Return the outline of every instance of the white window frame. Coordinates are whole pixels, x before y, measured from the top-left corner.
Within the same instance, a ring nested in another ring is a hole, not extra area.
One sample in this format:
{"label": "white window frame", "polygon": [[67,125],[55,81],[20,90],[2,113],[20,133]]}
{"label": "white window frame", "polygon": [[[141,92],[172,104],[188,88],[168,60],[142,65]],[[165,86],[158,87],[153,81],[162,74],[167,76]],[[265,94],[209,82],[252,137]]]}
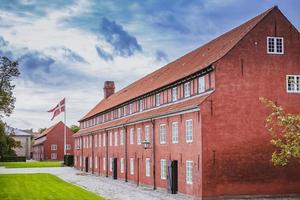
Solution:
{"label": "white window frame", "polygon": [[172,122],[172,142],[173,144],[177,144],[178,142],[179,136],[178,131],[179,133],[179,129],[178,122]]}
{"label": "white window frame", "polygon": [[94,166],[95,164],[95,169],[99,168],[98,167],[98,157],[96,155],[94,159],[95,159],[95,163]]}
{"label": "white window frame", "polygon": [[100,148],[102,144],[101,140],[102,136],[100,133],[98,136],[98,145]]}
{"label": "white window frame", "polygon": [[142,112],[144,108],[143,107],[143,99],[142,99],[140,100],[139,101],[139,111]]}
{"label": "white window frame", "polygon": [[122,128],[120,131],[120,145],[124,145],[124,131]]}
{"label": "white window frame", "polygon": [[150,126],[148,125],[146,126],[145,127],[145,139],[146,141],[150,141]]}
{"label": "white window frame", "polygon": [[92,136],[89,136],[89,147],[92,148]]}
{"label": "white window frame", "polygon": [[160,98],[160,93],[159,93],[155,95],[155,104],[156,106],[160,106],[161,105]]}
{"label": "white window frame", "polygon": [[160,124],[160,128],[159,131],[160,139],[159,137],[160,141],[160,144],[166,144],[166,138],[167,140],[166,133],[167,135],[166,131],[167,132],[166,128],[166,124]]}
{"label": "white window frame", "polygon": [[121,158],[120,161],[120,172],[123,173],[124,173],[124,158]]}
{"label": "white window frame", "polygon": [[201,93],[205,92],[205,76],[202,76],[198,78],[198,93]]}
{"label": "white window frame", "polygon": [[113,158],[111,156],[109,159],[109,171],[112,172],[113,164]]}
{"label": "white window frame", "polygon": [[146,158],[145,161],[145,175],[146,177],[150,177],[150,158]]}
{"label": "white window frame", "polygon": [[193,182],[193,161],[191,160],[186,160],[186,184],[192,184]]}
{"label": "white window frame", "polygon": [[96,135],[98,134],[94,135],[94,143],[95,147],[98,147],[98,135]]}
{"label": "white window frame", "polygon": [[51,160],[56,160],[57,158],[57,153],[51,153]]}
{"label": "white window frame", "polygon": [[130,140],[130,144],[134,144],[134,128],[130,128],[130,139],[129,137]]}
{"label": "white window frame", "polygon": [[57,144],[51,144],[51,151],[57,151]]}
{"label": "white window frame", "polygon": [[137,140],[137,144],[140,145],[141,143],[141,128],[137,128],[137,135],[136,133]]}
{"label": "white window frame", "polygon": [[114,146],[118,146],[118,133],[116,130],[114,133]]}
{"label": "white window frame", "polygon": [[177,101],[178,97],[177,94],[178,96],[177,91],[177,87],[173,87],[172,90],[172,100],[173,102]]}
{"label": "white window frame", "polygon": [[82,156],[80,156],[79,159],[80,159],[79,161],[79,165],[81,168],[82,164]]}
{"label": "white window frame", "polygon": [[[300,93],[300,75],[286,75],[286,89],[287,93]],[[293,81],[294,81],[293,83],[289,83],[289,79],[290,77],[294,79]],[[290,84],[292,87],[292,88],[290,91],[289,86]]]}
{"label": "white window frame", "polygon": [[191,86],[190,88],[191,84],[190,82],[186,82],[185,84],[184,82],[184,97],[186,98],[191,96]]}
{"label": "white window frame", "polygon": [[[270,54],[284,54],[284,38],[282,37],[267,37],[267,53]],[[272,39],[274,40],[274,52],[268,51],[270,50],[269,47],[269,40]],[[282,44],[282,52],[278,52],[277,47],[277,39],[281,40]]]}
{"label": "white window frame", "polygon": [[129,104],[129,114],[132,114],[133,112],[133,103]]}
{"label": "white window frame", "polygon": [[103,137],[103,147],[107,146],[106,145],[106,134],[104,132]]}
{"label": "white window frame", "polygon": [[[193,140],[193,120],[191,119],[187,120],[186,119],[185,124],[186,140],[187,143],[191,143]],[[190,123],[192,124],[189,124]]]}
{"label": "white window frame", "polygon": [[160,165],[161,169],[161,178],[162,180],[166,180],[167,176],[166,170],[167,166],[167,162],[166,159],[161,159],[160,161],[161,167]]}
{"label": "white window frame", "polygon": [[113,134],[111,130],[109,133],[109,146],[112,146],[113,140]]}
{"label": "white window frame", "polygon": [[71,150],[71,144],[66,144],[66,150]]}
{"label": "white window frame", "polygon": [[106,170],[106,157],[103,157],[102,167],[105,172]]}
{"label": "white window frame", "polygon": [[134,175],[134,158],[130,158],[130,175]]}

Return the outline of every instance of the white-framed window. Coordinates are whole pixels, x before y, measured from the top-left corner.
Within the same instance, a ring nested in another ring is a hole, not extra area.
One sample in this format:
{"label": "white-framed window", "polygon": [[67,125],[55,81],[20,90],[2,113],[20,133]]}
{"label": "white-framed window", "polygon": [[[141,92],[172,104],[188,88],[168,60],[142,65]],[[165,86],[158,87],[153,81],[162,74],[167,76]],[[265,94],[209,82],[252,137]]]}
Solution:
{"label": "white-framed window", "polygon": [[130,175],[134,175],[134,158],[130,158]]}
{"label": "white-framed window", "polygon": [[198,92],[201,93],[205,92],[205,76],[201,76],[203,77],[199,77],[198,80]]}
{"label": "white-framed window", "polygon": [[189,160],[187,160],[186,163],[186,184],[192,184],[193,178],[193,161]]}
{"label": "white-framed window", "polygon": [[191,92],[190,87],[190,82],[186,82],[184,85],[184,97],[190,97]]}
{"label": "white-framed window", "polygon": [[66,150],[71,150],[71,145],[70,144],[66,144]]}
{"label": "white-framed window", "polygon": [[283,37],[267,37],[267,53],[270,54],[284,54],[284,41]]}
{"label": "white-framed window", "polygon": [[106,134],[104,132],[103,137],[103,147],[107,146],[106,145]]}
{"label": "white-framed window", "polygon": [[160,93],[159,93],[155,95],[155,102],[156,106],[160,106]]}
{"label": "white-framed window", "polygon": [[137,144],[140,145],[141,143],[141,128],[137,128]]}
{"label": "white-framed window", "polygon": [[130,130],[130,144],[134,144],[134,130],[132,127]]}
{"label": "white-framed window", "polygon": [[98,158],[99,157],[95,156],[95,165],[94,163],[96,170],[98,167]]}
{"label": "white-framed window", "polygon": [[172,99],[173,103],[175,101],[177,101],[177,87],[173,87],[172,90]]}
{"label": "white-framed window", "polygon": [[109,146],[112,146],[113,136],[112,132],[109,132]]}
{"label": "white-framed window", "polygon": [[160,144],[166,144],[166,125],[164,124],[160,124]]}
{"label": "white-framed window", "polygon": [[148,125],[146,126],[145,127],[145,139],[146,141],[150,141],[150,126]]}
{"label": "white-framed window", "polygon": [[98,147],[98,137],[97,133],[94,137],[94,143],[95,147]]}
{"label": "white-framed window", "polygon": [[127,106],[124,106],[123,109],[123,113],[125,117],[127,114]]}
{"label": "white-framed window", "polygon": [[114,140],[114,146],[118,146],[118,133],[116,130],[114,133],[114,138],[115,142]]}
{"label": "white-framed window", "polygon": [[110,172],[112,172],[113,164],[113,158],[111,156],[109,159],[109,168]]}
{"label": "white-framed window", "polygon": [[82,164],[82,156],[80,156],[79,159],[80,159],[79,161],[79,165],[81,168]]}
{"label": "white-framed window", "polygon": [[287,91],[289,93],[300,93],[300,75],[287,75],[286,78],[286,83],[287,81],[286,85]]}
{"label": "white-framed window", "polygon": [[124,130],[122,130],[124,129],[120,130],[120,145],[124,145]]}
{"label": "white-framed window", "polygon": [[178,143],[178,122],[172,122],[172,143]]}
{"label": "white-framed window", "polygon": [[161,166],[161,179],[166,179],[166,170],[167,164],[166,159],[162,159],[160,160]]}
{"label": "white-framed window", "polygon": [[51,153],[51,159],[53,160],[57,159],[57,154],[55,153]]}
{"label": "white-framed window", "polygon": [[101,144],[101,139],[102,135],[100,133],[98,136],[98,143],[100,148],[101,146],[102,142]]}
{"label": "white-framed window", "polygon": [[124,158],[121,158],[120,161],[120,172],[123,173],[124,173]]}
{"label": "white-framed window", "polygon": [[57,144],[51,144],[51,149],[52,151],[56,151],[57,149]]}
{"label": "white-framed window", "polygon": [[106,170],[106,157],[103,157],[102,167],[105,172]]}
{"label": "white-framed window", "polygon": [[150,177],[150,158],[146,158],[145,163],[145,173],[146,177]]}
{"label": "white-framed window", "polygon": [[89,136],[89,147],[92,148],[92,136]]}
{"label": "white-framed window", "polygon": [[186,142],[189,143],[193,141],[193,123],[192,119],[187,120],[185,121],[186,135]]}
{"label": "white-framed window", "polygon": [[131,104],[133,103],[129,104],[129,114],[132,114],[133,112],[133,104]]}
{"label": "white-framed window", "polygon": [[118,108],[118,118],[122,117],[121,116],[121,108]]}
{"label": "white-framed window", "polygon": [[92,157],[90,157],[89,160],[89,167],[92,168]]}
{"label": "white-framed window", "polygon": [[144,108],[143,107],[143,99],[142,99],[140,100],[139,101],[139,111],[142,112]]}

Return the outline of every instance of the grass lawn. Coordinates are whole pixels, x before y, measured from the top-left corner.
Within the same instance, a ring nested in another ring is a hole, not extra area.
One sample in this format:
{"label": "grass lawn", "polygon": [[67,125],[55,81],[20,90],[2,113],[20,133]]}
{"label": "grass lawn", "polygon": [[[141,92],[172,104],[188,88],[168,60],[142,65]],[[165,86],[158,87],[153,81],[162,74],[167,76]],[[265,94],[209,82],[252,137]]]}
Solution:
{"label": "grass lawn", "polygon": [[93,193],[83,189],[79,187],[66,182],[55,176],[50,174],[36,173],[38,174],[0,174],[0,199],[3,200],[99,200],[104,199],[99,196]]}
{"label": "grass lawn", "polygon": [[44,161],[42,162],[0,162],[0,166],[5,166],[7,168],[25,168],[42,167],[60,167],[62,166],[62,162],[60,161]]}

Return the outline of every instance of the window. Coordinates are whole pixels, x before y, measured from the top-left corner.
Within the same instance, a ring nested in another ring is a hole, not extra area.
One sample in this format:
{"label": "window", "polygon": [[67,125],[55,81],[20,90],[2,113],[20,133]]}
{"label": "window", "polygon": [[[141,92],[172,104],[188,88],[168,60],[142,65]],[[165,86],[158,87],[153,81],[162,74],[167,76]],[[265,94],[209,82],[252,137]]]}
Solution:
{"label": "window", "polygon": [[100,134],[99,133],[98,138],[99,142],[98,140],[99,147],[101,147],[101,139],[102,135]]}
{"label": "window", "polygon": [[112,132],[109,132],[109,146],[112,146],[112,142],[113,138]]}
{"label": "window", "polygon": [[130,175],[134,175],[134,158],[130,158]]}
{"label": "window", "polygon": [[103,167],[102,165],[104,172],[106,169],[106,157],[104,157],[103,160]]}
{"label": "window", "polygon": [[95,156],[95,167],[97,170],[98,166],[98,158],[99,157]]}
{"label": "window", "polygon": [[300,75],[287,75],[287,92],[290,93],[300,93]]}
{"label": "window", "polygon": [[184,84],[184,97],[190,97],[190,91],[191,93],[190,88],[190,82],[188,82]]}
{"label": "window", "polygon": [[166,179],[166,160],[165,159],[161,159],[160,163],[161,161],[161,179]]}
{"label": "window", "polygon": [[89,165],[90,163],[89,167],[92,168],[92,157],[90,157],[89,160]]}
{"label": "window", "polygon": [[134,144],[134,130],[132,127],[130,130],[130,144]]}
{"label": "window", "polygon": [[161,124],[160,127],[160,144],[166,144],[166,125],[165,124]]}
{"label": "window", "polygon": [[203,76],[201,77],[199,77],[198,80],[198,92],[200,93],[205,92],[205,77]]}
{"label": "window", "polygon": [[89,144],[90,148],[92,148],[92,136],[89,136],[89,141],[90,139]]}
{"label": "window", "polygon": [[132,114],[133,112],[133,104],[131,104],[133,103],[129,104],[129,114]]}
{"label": "window", "polygon": [[142,98],[139,102],[139,109],[141,113],[143,110],[143,101]]}
{"label": "window", "polygon": [[145,139],[146,141],[150,141],[150,127],[149,126],[145,126]]}
{"label": "window", "polygon": [[57,154],[55,153],[51,153],[51,159],[53,160],[57,159]]}
{"label": "window", "polygon": [[114,146],[118,146],[118,134],[117,130],[114,134],[114,140],[115,138],[114,145]]}
{"label": "window", "polygon": [[51,146],[51,150],[54,151],[58,150],[57,149],[57,145],[56,144],[52,144]]}
{"label": "window", "polygon": [[172,101],[177,101],[177,87],[173,87],[175,88],[172,88]]}
{"label": "window", "polygon": [[156,94],[155,100],[156,106],[160,106],[160,93],[158,94]]}
{"label": "window", "polygon": [[118,111],[118,118],[122,117],[121,116],[121,108],[119,108]]}
{"label": "window", "polygon": [[146,177],[150,177],[150,158],[146,158],[145,162],[146,166],[145,167]]}
{"label": "window", "polygon": [[172,125],[172,143],[178,143],[178,122],[173,122]]}
{"label": "window", "polygon": [[71,145],[70,144],[66,144],[66,150],[71,150]]}
{"label": "window", "polygon": [[94,144],[96,148],[98,145],[98,135],[95,135],[94,138]]}
{"label": "window", "polygon": [[79,162],[81,168],[82,165],[82,157],[81,155],[79,159],[80,159]]}
{"label": "window", "polygon": [[189,143],[193,141],[193,122],[191,118],[190,120],[186,120],[186,124],[185,122],[186,128],[186,142]]}
{"label": "window", "polygon": [[141,143],[141,128],[137,128],[137,144],[140,145]]}
{"label": "window", "polygon": [[104,132],[103,137],[103,147],[107,146],[106,145],[106,134]]}
{"label": "window", "polygon": [[123,173],[124,173],[124,158],[121,158],[120,161],[120,172]]}
{"label": "window", "polygon": [[109,164],[109,168],[110,172],[112,172],[113,164],[113,159],[114,158],[110,157],[109,162],[110,166]]}
{"label": "window", "polygon": [[186,163],[186,183],[188,184],[192,184],[192,179],[193,173],[192,175],[193,171],[193,161],[189,160],[187,160]]}
{"label": "window", "polygon": [[124,145],[124,130],[121,130],[120,133],[120,145]]}
{"label": "window", "polygon": [[283,54],[284,52],[284,48],[283,37],[267,37],[267,53],[272,54]]}

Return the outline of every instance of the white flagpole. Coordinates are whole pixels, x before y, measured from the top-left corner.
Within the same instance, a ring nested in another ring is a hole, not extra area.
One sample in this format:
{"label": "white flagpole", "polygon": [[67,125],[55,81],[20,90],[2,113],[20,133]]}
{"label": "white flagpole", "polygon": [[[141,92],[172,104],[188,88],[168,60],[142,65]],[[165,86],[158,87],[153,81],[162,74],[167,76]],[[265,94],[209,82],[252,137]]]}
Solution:
{"label": "white flagpole", "polygon": [[64,130],[64,155],[66,155],[66,125],[67,127],[66,122],[66,100],[65,98],[65,103],[64,108],[65,106],[64,115],[64,125],[65,123]]}

